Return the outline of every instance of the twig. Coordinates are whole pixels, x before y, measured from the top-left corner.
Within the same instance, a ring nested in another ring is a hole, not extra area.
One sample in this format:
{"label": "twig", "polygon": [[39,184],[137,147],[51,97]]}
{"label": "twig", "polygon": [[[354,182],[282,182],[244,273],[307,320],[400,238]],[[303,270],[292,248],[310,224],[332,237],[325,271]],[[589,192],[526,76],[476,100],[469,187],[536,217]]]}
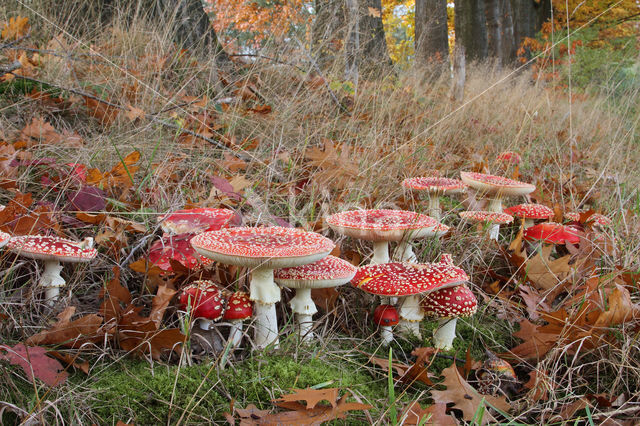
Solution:
{"label": "twig", "polygon": [[0,75],[10,73],[22,67],[22,64],[18,61],[17,60],[12,63],[7,65],[0,66]]}
{"label": "twig", "polygon": [[[182,127],[170,122],[165,121],[153,115],[145,113],[145,118],[169,128],[175,129],[192,136],[203,140],[211,144],[220,149],[230,151],[239,158],[246,160],[249,158],[235,151],[216,140]],[[29,77],[13,74],[17,78],[53,87],[60,90],[65,91],[84,97],[91,99],[108,106],[123,111],[128,111],[127,107],[107,101],[96,96],[76,89],[68,88]]]}
{"label": "twig", "polygon": [[253,57],[257,58],[264,59],[280,64],[285,65],[287,65],[295,68],[302,72],[306,72],[306,70],[294,64],[282,61],[276,58],[274,58],[259,54],[230,54],[229,57]]}

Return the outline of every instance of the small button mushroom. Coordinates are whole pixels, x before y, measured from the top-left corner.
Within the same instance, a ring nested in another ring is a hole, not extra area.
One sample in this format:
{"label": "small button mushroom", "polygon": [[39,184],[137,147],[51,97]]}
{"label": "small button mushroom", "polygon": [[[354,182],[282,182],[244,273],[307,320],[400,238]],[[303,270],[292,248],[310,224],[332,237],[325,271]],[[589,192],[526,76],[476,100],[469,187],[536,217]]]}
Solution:
{"label": "small button mushroom", "polygon": [[399,316],[395,307],[391,305],[379,305],[374,311],[374,321],[380,328],[380,333],[383,346],[388,346],[393,339],[392,327],[397,325],[399,322]]}
{"label": "small button mushroom", "polygon": [[253,314],[253,304],[246,292],[238,291],[233,293],[228,297],[227,306],[223,319],[231,323],[228,339],[232,347],[237,347],[241,341],[243,333],[243,321],[249,319]]}
{"label": "small button mushroom", "polygon": [[193,282],[182,289],[179,300],[182,309],[190,313],[191,317],[197,320],[199,328],[206,331],[211,329],[213,322],[220,320],[223,316],[225,311],[225,300],[220,290],[214,282],[207,280],[199,280]]}

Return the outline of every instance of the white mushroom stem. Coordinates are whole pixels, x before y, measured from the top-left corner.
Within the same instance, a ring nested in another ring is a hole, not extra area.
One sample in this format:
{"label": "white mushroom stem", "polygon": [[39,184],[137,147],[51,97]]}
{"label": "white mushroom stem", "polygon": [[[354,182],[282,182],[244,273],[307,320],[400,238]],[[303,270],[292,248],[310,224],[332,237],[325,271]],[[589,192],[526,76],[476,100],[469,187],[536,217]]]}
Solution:
{"label": "white mushroom stem", "polygon": [[203,318],[199,318],[197,322],[200,329],[206,331],[210,330],[213,326],[213,320]]}
{"label": "white mushroom stem", "polygon": [[271,344],[278,348],[278,329],[275,305],[280,299],[280,290],[273,280],[273,268],[262,267],[252,271],[252,276],[250,286],[250,300],[255,301],[255,332],[254,343],[259,348],[264,348]]}
{"label": "white mushroom stem", "polygon": [[534,219],[526,218],[525,217],[523,225],[524,229],[526,229],[534,225]]}
{"label": "white mushroom stem", "polygon": [[420,331],[420,321],[424,318],[424,314],[420,306],[420,301],[418,295],[413,295],[404,297],[400,307],[399,313],[400,319],[398,326],[401,333],[415,336],[420,339],[422,338]]}
{"label": "white mushroom stem", "polygon": [[441,210],[439,201],[439,196],[436,194],[429,194],[428,211],[429,216],[439,221],[441,217]]}
{"label": "white mushroom stem", "polygon": [[40,285],[46,289],[46,300],[48,304],[52,304],[59,299],[60,288],[65,286],[65,281],[60,274],[63,267],[58,260],[47,260],[45,263],[45,268],[40,280]]}
{"label": "white mushroom stem", "polygon": [[433,343],[435,348],[439,349],[448,350],[452,349],[453,345],[453,341],[455,337],[455,331],[456,327],[457,317],[451,318],[443,318],[438,321],[438,328],[434,331],[433,338]]}
{"label": "white mushroom stem", "polygon": [[[502,199],[496,196],[496,198],[490,199],[487,209],[488,211],[502,213]],[[498,224],[490,224],[489,237],[494,240],[498,241],[500,225]]]}
{"label": "white mushroom stem", "polygon": [[373,241],[373,247],[374,253],[372,258],[370,262],[371,265],[376,264],[388,263],[390,261],[388,245],[388,241]]}
{"label": "white mushroom stem", "polygon": [[236,319],[234,320],[229,320],[230,324],[230,327],[228,340],[233,348],[238,346],[241,341],[243,333],[243,319]]}
{"label": "white mushroom stem", "polygon": [[393,334],[392,327],[390,326],[380,326],[380,334],[383,346],[388,346],[393,340]]}
{"label": "white mushroom stem", "polygon": [[299,327],[299,336],[302,342],[307,342],[313,340],[313,331],[312,333],[313,321],[312,317],[317,311],[316,306],[311,297],[311,288],[296,288],[296,294],[290,301],[290,305],[293,311],[296,315]]}
{"label": "white mushroom stem", "polygon": [[415,254],[411,245],[408,241],[401,241],[398,245],[397,249],[398,253],[398,257],[400,261],[406,262],[417,263],[417,257]]}

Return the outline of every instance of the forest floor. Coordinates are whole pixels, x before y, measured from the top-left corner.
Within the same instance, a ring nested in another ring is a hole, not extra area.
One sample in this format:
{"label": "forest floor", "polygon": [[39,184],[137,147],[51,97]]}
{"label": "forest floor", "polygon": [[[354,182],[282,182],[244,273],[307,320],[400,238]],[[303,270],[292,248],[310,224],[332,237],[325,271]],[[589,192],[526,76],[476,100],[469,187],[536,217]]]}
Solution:
{"label": "forest floor", "polygon": [[[640,222],[639,76],[636,50],[607,77],[576,62],[574,70],[545,81],[533,67],[501,68],[488,64],[469,64],[463,102],[449,96],[449,75],[440,69],[401,71],[354,85],[327,73],[306,72],[304,60],[237,62],[236,73],[220,71],[213,64],[181,52],[153,31],[115,29],[85,41],[20,21],[8,22],[0,40],[0,67],[19,61],[13,74],[0,75],[0,202],[8,206],[0,215],[0,229],[15,234],[50,232],[78,240],[93,235],[99,254],[92,263],[64,265],[66,283],[60,301],[50,308],[37,287],[37,263],[3,251],[0,315],[1,339],[0,424],[117,424],[298,423],[341,418],[347,424],[417,424],[421,418],[439,425],[461,422],[634,424],[640,416],[639,288],[637,284]],[[464,197],[442,197],[443,221],[452,229],[445,237],[415,243],[418,260],[431,263],[447,252],[467,273],[480,306],[476,315],[459,321],[452,351],[433,351],[431,337],[435,321],[422,321],[422,339],[398,337],[389,348],[381,346],[371,313],[377,301],[350,285],[313,295],[320,312],[315,315],[317,341],[306,345],[296,339],[286,290],[277,308],[281,327],[280,347],[260,350],[224,348],[225,324],[210,336],[224,347],[207,349],[185,324],[172,296],[182,285],[197,278],[213,278],[229,289],[248,288],[247,271],[219,265],[201,272],[174,265],[175,275],[167,276],[145,261],[149,247],[160,234],[157,218],[169,211],[189,207],[233,208],[244,225],[294,226],[322,233],[337,242],[335,254],[358,265],[369,261],[371,244],[339,236],[322,220],[329,214],[356,208],[397,208],[425,212],[427,200],[402,189],[403,178],[429,174],[435,169],[448,178],[469,170],[514,176],[537,187],[528,199],[554,208],[556,221],[565,222],[564,213],[581,209],[582,240],[576,245],[536,253],[522,243],[519,222],[501,229],[498,243],[459,219]],[[480,394],[478,379],[486,371],[495,376],[493,395]],[[612,226],[600,230],[588,222],[593,210],[612,218]],[[523,158],[518,168],[495,160],[504,151],[518,152]],[[487,365],[488,350],[510,364],[514,370]]]}

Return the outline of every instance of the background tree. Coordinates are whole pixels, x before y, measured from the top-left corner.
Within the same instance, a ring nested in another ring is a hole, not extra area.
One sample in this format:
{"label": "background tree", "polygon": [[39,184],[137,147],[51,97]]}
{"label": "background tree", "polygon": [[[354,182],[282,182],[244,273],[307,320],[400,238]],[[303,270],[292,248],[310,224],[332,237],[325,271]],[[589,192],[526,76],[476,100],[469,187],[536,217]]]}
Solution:
{"label": "background tree", "polygon": [[499,64],[505,65],[514,61],[516,56],[516,42],[514,38],[514,32],[513,13],[510,0],[485,0],[485,11],[487,30],[487,50],[488,56],[497,60]]}
{"label": "background tree", "polygon": [[326,68],[339,58],[338,53],[343,50],[346,33],[347,15],[345,0],[315,0],[315,10],[316,16],[312,28],[312,37],[313,55],[319,65],[322,69]]}
{"label": "background tree", "polygon": [[448,63],[449,51],[447,16],[447,0],[416,0],[415,5],[415,58],[416,64],[422,64],[431,60]]}
{"label": "background tree", "polygon": [[455,0],[455,25],[456,43],[460,43],[464,48],[467,60],[482,60],[486,58],[488,53],[488,43],[486,22],[484,4],[484,0]]}

